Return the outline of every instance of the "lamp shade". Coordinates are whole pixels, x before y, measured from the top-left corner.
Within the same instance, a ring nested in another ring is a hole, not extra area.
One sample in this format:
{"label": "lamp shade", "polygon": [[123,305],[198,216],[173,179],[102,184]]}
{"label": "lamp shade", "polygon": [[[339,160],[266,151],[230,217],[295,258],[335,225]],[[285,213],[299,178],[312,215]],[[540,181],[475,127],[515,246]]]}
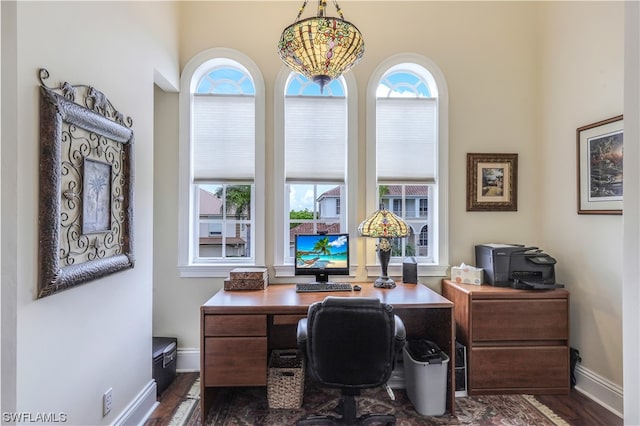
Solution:
{"label": "lamp shade", "polygon": [[374,283],[374,287],[381,288],[393,288],[396,286],[394,280],[389,277],[387,272],[392,250],[392,246],[389,239],[394,238],[401,238],[409,235],[409,228],[406,222],[392,212],[386,209],[382,204],[380,208],[368,217],[358,226],[358,236],[379,238],[377,249],[379,259],[381,267],[381,275]]}
{"label": "lamp shade", "polygon": [[375,212],[365,219],[358,227],[358,234],[361,236],[376,238],[392,238],[405,237],[409,235],[409,227],[405,221],[390,211],[381,206],[380,209]]}
{"label": "lamp shade", "polygon": [[[324,16],[326,0],[320,0],[316,17],[299,20],[303,7],[298,15],[298,20],[283,30],[278,45],[278,53],[283,62],[291,69],[301,74],[320,85],[321,89],[328,83],[359,62],[364,53],[364,41],[361,33],[354,25],[342,18]],[[339,8],[338,12],[342,15]]]}

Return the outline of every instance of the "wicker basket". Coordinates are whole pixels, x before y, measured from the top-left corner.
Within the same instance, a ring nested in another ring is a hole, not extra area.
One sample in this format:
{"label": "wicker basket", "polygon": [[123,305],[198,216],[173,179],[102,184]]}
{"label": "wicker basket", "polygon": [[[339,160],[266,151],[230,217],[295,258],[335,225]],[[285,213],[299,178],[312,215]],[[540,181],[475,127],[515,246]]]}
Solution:
{"label": "wicker basket", "polygon": [[280,408],[293,409],[300,408],[302,404],[304,389],[305,368],[303,355],[297,350],[273,350],[270,356],[268,373],[267,394],[269,408]]}

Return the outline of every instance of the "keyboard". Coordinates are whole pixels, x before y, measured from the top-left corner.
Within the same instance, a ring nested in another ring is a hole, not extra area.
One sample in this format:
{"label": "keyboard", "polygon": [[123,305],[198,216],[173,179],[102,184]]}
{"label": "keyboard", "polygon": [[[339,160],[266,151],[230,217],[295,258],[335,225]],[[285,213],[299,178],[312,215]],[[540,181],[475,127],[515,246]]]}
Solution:
{"label": "keyboard", "polygon": [[348,283],[325,282],[321,283],[296,283],[296,292],[299,293],[326,292],[343,291],[352,291],[352,286]]}

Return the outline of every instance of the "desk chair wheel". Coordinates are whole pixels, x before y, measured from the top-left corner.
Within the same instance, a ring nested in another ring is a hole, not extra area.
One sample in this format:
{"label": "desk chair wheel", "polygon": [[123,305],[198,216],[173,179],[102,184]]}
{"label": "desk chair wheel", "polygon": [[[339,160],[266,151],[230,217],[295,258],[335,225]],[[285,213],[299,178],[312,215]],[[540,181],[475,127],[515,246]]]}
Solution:
{"label": "desk chair wheel", "polygon": [[356,417],[356,403],[354,395],[343,395],[340,399],[335,411],[342,416],[340,417],[328,415],[313,415],[298,421],[297,426],[337,425],[377,425],[384,424],[387,426],[395,426],[396,422],[395,416],[391,414],[383,414],[371,413]]}

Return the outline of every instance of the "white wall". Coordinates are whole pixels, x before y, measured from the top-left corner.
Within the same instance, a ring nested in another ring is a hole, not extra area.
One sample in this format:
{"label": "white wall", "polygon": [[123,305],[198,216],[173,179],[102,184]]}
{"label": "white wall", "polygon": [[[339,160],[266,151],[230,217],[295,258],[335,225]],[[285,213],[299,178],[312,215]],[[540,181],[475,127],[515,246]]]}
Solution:
{"label": "white wall", "polygon": [[[2,350],[1,352],[2,345],[3,335],[0,321],[0,375],[1,377],[2,355]],[[0,42],[2,38],[2,9],[0,6]],[[2,173],[2,152],[0,149],[0,177]],[[0,213],[2,210],[2,189],[0,185]],[[0,244],[0,270],[2,270],[2,247]],[[2,297],[0,291],[0,318],[2,318]],[[0,119],[0,146],[1,146],[2,136],[2,123]],[[2,386],[0,386],[0,409],[2,406]],[[0,118],[2,117],[2,102],[0,102]],[[0,226],[0,242],[2,239],[2,229]],[[0,101],[2,98],[1,83],[0,85]],[[2,72],[0,66],[0,82],[2,78]],[[0,278],[0,282],[2,281]]]}
{"label": "white wall", "polygon": [[[358,219],[366,217],[364,194],[365,98],[368,79],[377,65],[393,54],[416,51],[434,61],[443,72],[448,84],[450,105],[450,263],[474,263],[473,245],[485,242],[518,242],[539,246],[558,259],[557,277],[571,292],[571,345],[580,349],[583,360],[582,377],[605,391],[604,403],[621,412],[622,360],[622,278],[622,217],[588,217],[576,215],[575,128],[623,112],[623,2],[394,2],[383,2],[347,2],[343,7],[345,18],[355,23],[365,36],[366,57],[352,71],[359,89],[359,181],[361,185],[356,206]],[[267,96],[267,192],[273,194],[273,86],[282,66],[275,52],[277,38],[283,28],[294,20],[298,8],[289,2],[190,2],[181,6],[180,66],[200,51],[213,47],[235,48],[253,58],[264,75]],[[223,285],[220,279],[179,279],[176,269],[177,243],[177,149],[175,136],[163,134],[157,141],[156,169],[163,169],[162,184],[156,183],[154,333],[178,336],[182,350],[196,356],[199,345],[198,307]],[[470,152],[512,152],[519,153],[518,212],[466,212],[466,154]],[[175,133],[175,113],[155,109],[165,127]],[[267,196],[266,223],[274,223],[272,198]],[[431,288],[439,290],[439,277],[423,278]],[[267,243],[267,265],[274,261],[273,244]],[[175,95],[166,95],[172,109],[177,108]],[[364,266],[364,253],[358,253],[356,263]],[[267,228],[267,241],[273,241],[274,232]],[[363,270],[356,278],[365,279]]]}
{"label": "white wall", "polygon": [[155,336],[178,336],[178,345],[183,353],[177,368],[183,368],[184,350],[188,349],[195,352],[191,360],[193,365],[200,366],[198,357],[200,328],[199,323],[200,307],[213,293],[210,279],[180,279],[177,272],[178,176],[177,170],[178,158],[178,94],[155,89],[155,133],[154,160],[155,164],[154,179],[154,282],[153,327]]}
{"label": "white wall", "polygon": [[[540,230],[544,248],[558,257],[557,278],[571,293],[570,315],[571,345],[579,349],[582,357],[581,366],[611,392],[597,397],[617,412],[622,412],[622,224],[623,216],[577,215],[576,128],[623,113],[624,55],[624,2],[544,2],[541,7],[539,52],[540,56],[541,133],[537,144],[540,150],[538,177],[541,182],[538,211],[540,219],[536,225]],[[582,376],[577,385],[588,393],[593,393],[591,381]]]}
{"label": "white wall", "polygon": [[[181,4],[179,32],[175,5],[167,2],[2,2],[2,199],[2,288],[1,292],[2,334],[2,411],[67,411],[73,424],[113,423],[151,382],[150,347],[153,296],[153,334],[178,336],[181,349],[192,349],[196,365],[199,342],[199,306],[223,285],[221,280],[177,278],[177,95],[154,89],[153,82],[169,90],[178,85],[178,46],[180,68],[199,51],[213,47],[232,47],[247,54],[260,66],[267,88],[267,190],[273,194],[273,84],[282,66],[274,50],[279,31],[293,21],[298,6],[290,2],[193,2]],[[575,128],[622,112],[623,2],[397,2],[346,2],[343,13],[364,32],[367,54],[353,72],[359,87],[360,118],[359,122],[360,180],[364,189],[365,97],[368,77],[378,64],[390,55],[409,50],[425,55],[438,65],[447,79],[450,101],[450,185],[451,263],[473,262],[472,246],[479,242],[506,241],[539,245],[558,258],[557,277],[571,290],[571,343],[582,351],[585,379],[593,379],[615,397],[622,385],[622,247],[622,217],[584,217],[575,214]],[[34,300],[37,269],[38,143],[37,68],[49,68],[52,86],[62,81],[91,84],[105,92],[118,108],[133,118],[136,138],[136,267],[38,301]],[[519,152],[519,212],[465,212],[466,152]],[[114,388],[114,410],[104,420],[101,415],[101,395],[109,386]],[[365,218],[364,195],[358,195],[358,218]],[[637,375],[624,377],[637,396]],[[273,206],[267,198],[267,223],[273,223]],[[267,244],[267,264],[273,260],[273,245]],[[637,331],[624,334],[635,338],[628,346],[637,348]],[[428,285],[439,289],[438,279],[431,278]],[[364,265],[364,253],[358,253],[357,264]]]}
{"label": "white wall", "polygon": [[16,73],[15,65],[17,56],[16,25],[16,4],[12,2],[1,2],[0,7],[2,24],[1,31],[2,77],[1,110],[2,133],[1,155],[2,160],[0,193],[1,197],[1,255],[0,302],[1,308],[0,343],[1,353],[0,364],[1,390],[0,408],[2,412],[15,410],[16,404],[16,326],[17,316],[16,312],[17,264],[16,256],[17,234],[15,223],[18,214],[15,201],[17,197],[16,179],[17,169],[17,145],[11,142],[17,140],[16,117],[16,91],[15,87]]}
{"label": "white wall", "polygon": [[[3,68],[3,97],[6,87],[14,87],[16,91],[17,137],[13,140],[3,139],[3,160],[6,146],[16,150],[16,170],[14,175],[2,175],[2,206],[13,206],[17,214],[2,216],[2,229],[16,229],[16,240],[6,242],[3,234],[3,302],[15,307],[17,342],[12,342],[18,356],[13,365],[18,388],[10,391],[15,397],[17,411],[33,413],[66,412],[69,424],[107,424],[119,420],[135,420],[137,407],[128,405],[143,396],[153,399],[151,337],[152,333],[153,151],[153,80],[178,83],[177,44],[177,15],[174,4],[165,2],[17,2],[17,60],[13,65],[15,79],[7,86]],[[132,117],[135,136],[135,203],[134,236],[136,267],[36,301],[38,253],[38,88],[37,69],[46,67],[52,75],[47,84],[53,88],[63,82],[92,85],[105,93],[117,109]],[[7,275],[16,277],[17,290],[13,301],[4,301],[4,280]],[[107,417],[102,417],[102,394],[109,388],[113,388],[113,409]],[[5,247],[15,244],[16,262],[5,264]],[[3,190],[8,187],[16,188],[10,194]]]}
{"label": "white wall", "polygon": [[625,157],[624,232],[623,317],[624,361],[623,365],[624,375],[624,418],[627,425],[640,425],[640,369],[638,362],[638,354],[640,350],[640,311],[637,307],[640,303],[640,291],[637,278],[640,272],[640,172],[637,167],[640,162],[640,148],[637,142],[640,138],[640,4],[636,2],[626,2],[625,7],[625,97],[624,101],[625,127]]}
{"label": "white wall", "polygon": [[[359,100],[359,180],[362,184],[356,207],[358,222],[366,217],[364,191],[365,162],[365,96],[369,77],[381,61],[397,53],[417,52],[433,60],[444,73],[449,90],[450,110],[450,188],[451,258],[454,263],[473,262],[473,244],[497,240],[540,243],[533,225],[536,217],[535,195],[538,184],[534,178],[523,179],[520,184],[519,212],[469,213],[465,212],[466,152],[516,152],[520,154],[520,169],[523,176],[535,176],[537,169],[536,131],[537,127],[536,78],[536,58],[527,46],[535,46],[536,22],[530,19],[536,8],[532,3],[393,2],[348,2],[343,8],[345,18],[354,22],[365,36],[366,55],[352,71],[357,81]],[[283,28],[294,20],[298,8],[289,2],[191,2],[182,4],[180,58],[182,67],[193,56],[203,50],[214,47],[234,48],[250,56],[260,68],[266,84],[267,194],[273,194],[273,93],[276,76],[283,66],[276,53],[277,39]],[[181,349],[199,349],[198,307],[223,286],[221,279],[180,279],[176,271],[177,247],[177,151],[172,112],[157,118],[169,130],[157,133],[156,169],[163,171],[156,198],[154,329],[155,334],[178,335]],[[272,228],[267,228],[267,265],[273,265],[275,235]],[[366,280],[364,252],[358,252],[355,262],[360,268],[357,279]],[[272,197],[267,196],[266,223],[274,223]],[[431,277],[428,284],[438,291],[440,278]],[[257,38],[248,34],[264,34]],[[381,29],[386,24],[392,29]]]}

